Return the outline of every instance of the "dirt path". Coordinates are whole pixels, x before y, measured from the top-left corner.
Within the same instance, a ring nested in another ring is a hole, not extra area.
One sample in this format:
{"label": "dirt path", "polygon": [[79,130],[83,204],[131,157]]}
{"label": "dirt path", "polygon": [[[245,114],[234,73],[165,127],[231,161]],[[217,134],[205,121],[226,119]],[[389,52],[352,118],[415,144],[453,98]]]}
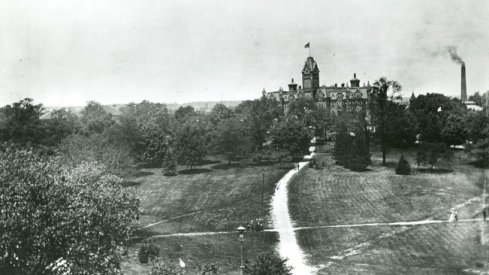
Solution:
{"label": "dirt path", "polygon": [[[304,254],[298,244],[290,216],[288,205],[288,183],[294,174],[298,173],[298,169],[293,169],[286,174],[277,184],[276,190],[272,198],[272,208],[271,213],[274,230],[279,233],[279,243],[277,248],[281,257],[288,259],[288,264],[293,267],[292,273],[296,275],[303,275],[314,274],[315,270],[306,263]],[[301,162],[299,165],[299,170],[306,166],[309,162]]]}

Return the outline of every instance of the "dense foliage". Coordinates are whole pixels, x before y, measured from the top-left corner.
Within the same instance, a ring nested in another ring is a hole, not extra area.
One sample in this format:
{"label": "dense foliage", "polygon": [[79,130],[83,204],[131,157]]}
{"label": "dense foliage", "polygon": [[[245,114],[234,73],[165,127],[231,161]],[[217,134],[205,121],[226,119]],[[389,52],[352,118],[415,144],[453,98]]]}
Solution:
{"label": "dense foliage", "polygon": [[30,150],[17,148],[13,146],[3,146],[0,151],[0,252],[0,274],[52,274],[54,267],[63,268],[74,274],[105,274],[118,272],[120,261],[119,252],[129,240],[133,226],[137,220],[139,202],[133,190],[120,187],[121,179],[107,172],[102,166],[92,163],[83,163],[74,167],[65,167],[58,158],[41,156]]}
{"label": "dense foliage", "polygon": [[292,274],[291,272],[292,268],[287,265],[287,259],[283,259],[273,253],[267,253],[258,256],[251,260],[249,264],[245,266],[245,273],[251,275],[288,275]]}
{"label": "dense foliage", "polygon": [[306,154],[308,154],[308,146],[312,137],[313,137],[313,132],[308,128],[298,119],[294,117],[289,117],[278,122],[273,128],[271,132],[273,144],[276,148],[287,150],[292,156],[297,157],[301,157]]}
{"label": "dense foliage", "polygon": [[337,127],[338,127],[333,155],[336,161],[336,164],[341,165],[354,171],[365,171],[370,163],[370,151],[367,142],[364,130],[360,126],[359,124],[354,124],[349,127],[353,128],[354,132],[350,132],[345,121],[340,121]]}

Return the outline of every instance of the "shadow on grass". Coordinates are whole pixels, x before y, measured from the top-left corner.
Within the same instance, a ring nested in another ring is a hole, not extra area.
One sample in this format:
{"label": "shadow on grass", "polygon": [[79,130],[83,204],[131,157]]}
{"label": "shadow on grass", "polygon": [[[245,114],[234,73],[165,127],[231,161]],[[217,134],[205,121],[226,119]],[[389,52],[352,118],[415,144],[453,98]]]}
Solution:
{"label": "shadow on grass", "polygon": [[143,177],[151,175],[155,174],[153,172],[145,171],[139,171],[135,173],[131,176],[136,178]]}
{"label": "shadow on grass", "polygon": [[195,169],[188,169],[179,171],[179,172],[177,173],[186,175],[193,174],[197,174],[208,173],[212,171],[213,170],[202,168],[199,168]]}
{"label": "shadow on grass", "polygon": [[472,161],[468,162],[468,164],[473,166],[477,168],[488,169],[489,167],[489,162],[485,162],[482,160],[475,160],[477,161]]}
{"label": "shadow on grass", "polygon": [[277,162],[271,161],[262,161],[258,162],[254,162],[250,165],[259,167],[266,166],[271,166],[275,164]]}
{"label": "shadow on grass", "polygon": [[455,170],[452,169],[446,168],[436,168],[432,169],[428,168],[417,168],[416,170],[421,173],[441,174],[451,173]]}
{"label": "shadow on grass", "polygon": [[246,166],[240,163],[230,163],[232,164],[224,163],[226,164],[221,164],[212,166],[211,168],[213,169],[222,170],[226,170],[232,168],[240,168]]}
{"label": "shadow on grass", "polygon": [[220,163],[222,162],[218,160],[213,159],[215,160],[210,160],[206,159],[202,161],[198,164],[201,165],[215,164]]}
{"label": "shadow on grass", "polygon": [[124,187],[136,187],[141,185],[141,182],[139,181],[124,181],[120,184]]}

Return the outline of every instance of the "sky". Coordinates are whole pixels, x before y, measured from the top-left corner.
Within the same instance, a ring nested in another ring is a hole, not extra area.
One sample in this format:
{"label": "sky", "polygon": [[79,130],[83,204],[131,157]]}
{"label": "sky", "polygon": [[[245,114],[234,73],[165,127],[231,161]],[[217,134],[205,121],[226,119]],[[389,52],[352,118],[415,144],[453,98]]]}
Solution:
{"label": "sky", "polygon": [[258,98],[262,90],[271,91],[286,88],[292,77],[300,84],[302,67],[309,53],[303,46],[310,41],[312,55],[319,65],[321,86],[349,81],[355,72],[362,83],[385,76],[402,84],[404,96],[432,92],[442,93],[448,96],[460,96],[460,66],[450,58],[448,49],[455,50],[466,64],[468,94],[489,90],[489,1],[417,0],[300,1],[174,0],[50,0],[14,1],[0,0],[0,106],[28,97],[47,106],[81,106],[91,99],[106,104],[137,102],[144,100],[156,102],[176,102],[240,100]]}

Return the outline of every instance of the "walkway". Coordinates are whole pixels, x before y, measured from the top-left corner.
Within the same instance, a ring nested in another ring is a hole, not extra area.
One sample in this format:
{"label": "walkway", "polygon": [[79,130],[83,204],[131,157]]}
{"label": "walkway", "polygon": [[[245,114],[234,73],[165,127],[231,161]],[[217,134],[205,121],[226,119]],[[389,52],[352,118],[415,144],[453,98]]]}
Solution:
{"label": "walkway", "polygon": [[[288,264],[293,267],[292,273],[295,275],[303,275],[314,274],[314,269],[307,265],[303,252],[299,246],[296,237],[289,213],[288,202],[288,193],[287,189],[290,179],[299,171],[296,169],[291,169],[277,184],[276,191],[272,198],[272,211],[271,211],[274,230],[279,233],[279,238],[278,251],[281,257],[288,259]],[[309,162],[301,162],[299,165],[299,170],[306,166]]]}

